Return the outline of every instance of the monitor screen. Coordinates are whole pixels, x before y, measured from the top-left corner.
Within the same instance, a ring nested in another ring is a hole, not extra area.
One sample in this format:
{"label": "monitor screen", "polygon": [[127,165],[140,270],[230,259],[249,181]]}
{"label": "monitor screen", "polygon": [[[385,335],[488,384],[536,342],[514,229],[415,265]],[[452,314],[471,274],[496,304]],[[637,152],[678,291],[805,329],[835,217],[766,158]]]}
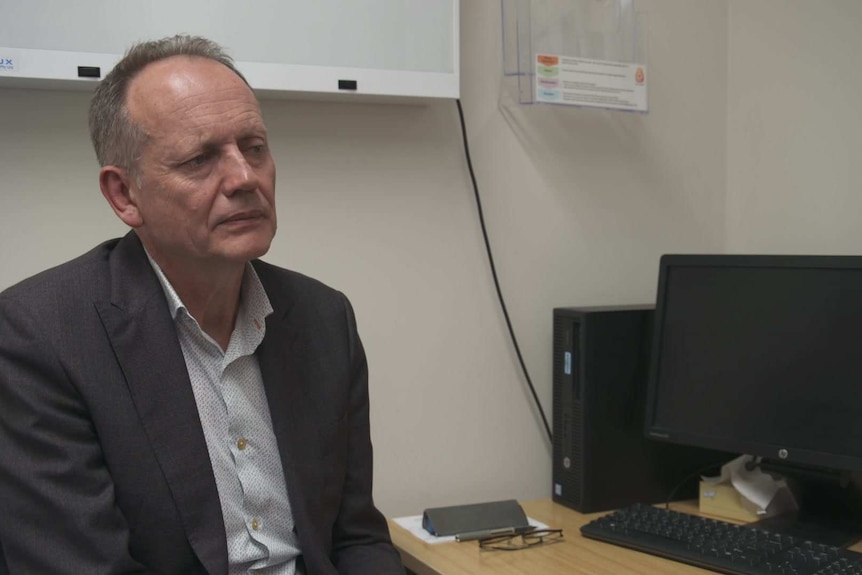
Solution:
{"label": "monitor screen", "polygon": [[645,431],[652,438],[806,465],[846,470],[862,469],[862,256],[667,255],[661,259]]}

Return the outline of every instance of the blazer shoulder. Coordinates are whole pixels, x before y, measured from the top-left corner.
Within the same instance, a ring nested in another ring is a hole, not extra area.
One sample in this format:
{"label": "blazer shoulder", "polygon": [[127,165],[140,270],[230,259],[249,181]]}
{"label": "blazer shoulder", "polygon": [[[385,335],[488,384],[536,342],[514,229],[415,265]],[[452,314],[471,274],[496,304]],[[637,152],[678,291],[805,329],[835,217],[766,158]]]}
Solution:
{"label": "blazer shoulder", "polygon": [[108,257],[120,239],[111,239],[97,246],[84,254],[66,262],[38,273],[15,284],[0,293],[0,299],[24,303],[30,301],[35,302],[57,300],[69,300],[85,292],[91,300],[108,285]]}

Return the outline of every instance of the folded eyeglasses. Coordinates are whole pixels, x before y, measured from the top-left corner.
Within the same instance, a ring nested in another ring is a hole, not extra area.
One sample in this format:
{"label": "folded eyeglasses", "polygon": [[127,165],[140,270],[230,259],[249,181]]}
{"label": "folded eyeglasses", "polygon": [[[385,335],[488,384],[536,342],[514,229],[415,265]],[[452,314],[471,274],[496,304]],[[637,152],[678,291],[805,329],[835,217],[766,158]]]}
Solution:
{"label": "folded eyeglasses", "polygon": [[527,532],[494,536],[485,538],[479,540],[479,548],[482,550],[489,550],[514,551],[546,544],[561,542],[563,538],[563,529],[535,529]]}

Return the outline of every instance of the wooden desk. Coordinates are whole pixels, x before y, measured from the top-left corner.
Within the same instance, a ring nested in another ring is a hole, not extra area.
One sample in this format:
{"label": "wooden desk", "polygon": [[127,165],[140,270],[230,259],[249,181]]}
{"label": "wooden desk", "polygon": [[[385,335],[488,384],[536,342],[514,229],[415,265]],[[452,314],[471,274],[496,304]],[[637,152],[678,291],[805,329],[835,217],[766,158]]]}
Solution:
{"label": "wooden desk", "polygon": [[[389,526],[394,544],[401,554],[406,567],[419,575],[558,575],[706,575],[714,572],[613,545],[585,538],[580,535],[580,527],[603,513],[585,515],[547,499],[520,503],[528,516],[544,523],[553,528],[563,528],[564,542],[516,551],[480,551],[477,542],[429,544],[423,542],[391,520]],[[672,509],[697,513],[697,502],[672,503]],[[862,552],[862,542],[858,542],[849,549]]]}
{"label": "wooden desk", "polygon": [[[544,523],[553,528],[563,528],[564,542],[511,552],[503,551],[479,551],[478,542],[426,544],[392,521],[389,525],[393,542],[401,554],[406,567],[419,575],[553,575],[558,574],[581,575],[706,575],[713,572],[617,546],[585,538],[580,535],[580,527],[603,513],[585,515],[547,499],[520,503],[528,516]],[[697,505],[693,503],[672,504],[672,508],[695,511]]]}

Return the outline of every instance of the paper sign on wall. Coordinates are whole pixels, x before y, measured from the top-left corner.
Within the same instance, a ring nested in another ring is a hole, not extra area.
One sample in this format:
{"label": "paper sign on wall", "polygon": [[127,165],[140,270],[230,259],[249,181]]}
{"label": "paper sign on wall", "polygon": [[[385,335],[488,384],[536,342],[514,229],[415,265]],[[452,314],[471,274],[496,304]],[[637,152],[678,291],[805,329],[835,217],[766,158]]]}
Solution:
{"label": "paper sign on wall", "polygon": [[647,78],[645,65],[633,63],[608,61],[543,54],[537,54],[536,59],[536,102],[595,107],[645,112],[647,111]]}

